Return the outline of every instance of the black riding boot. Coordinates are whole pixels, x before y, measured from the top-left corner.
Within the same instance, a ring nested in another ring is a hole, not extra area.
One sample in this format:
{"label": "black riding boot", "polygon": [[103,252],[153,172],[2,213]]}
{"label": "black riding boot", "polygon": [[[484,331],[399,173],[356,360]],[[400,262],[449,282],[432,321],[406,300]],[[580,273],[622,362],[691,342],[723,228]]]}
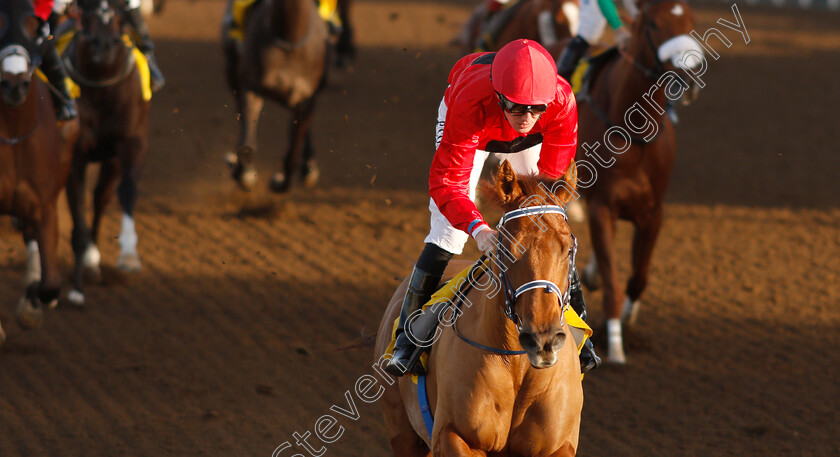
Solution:
{"label": "black riding boot", "polygon": [[[570,302],[571,306],[578,314],[582,320],[586,321],[587,317],[586,305],[583,296],[580,280],[576,268],[573,272],[572,281],[570,285]],[[581,351],[580,357],[581,373],[585,373],[600,366],[602,362],[600,358],[595,352],[594,346],[590,339],[587,339]]]}
{"label": "black riding boot", "polygon": [[451,258],[452,254],[433,244],[426,244],[412,272],[405,297],[402,306],[396,333],[396,341],[392,356],[385,368],[388,373],[398,377],[403,375],[407,372],[417,375],[424,375],[421,364],[411,362],[411,358],[417,347],[409,338],[405,328],[407,318],[429,300],[436,289],[448,262]]}
{"label": "black riding boot", "polygon": [[144,54],[148,62],[151,81],[151,88],[153,92],[159,91],[165,84],[165,79],[158,65],[154,56],[154,45],[150,37],[148,28],[138,7],[127,11],[125,17],[130,26],[134,29],[137,48]]}
{"label": "black riding boot", "polygon": [[558,74],[566,80],[570,82],[571,77],[575,70],[579,61],[589,47],[589,43],[578,35],[572,39],[559,58],[557,64],[557,68]]}
{"label": "black riding boot", "polygon": [[50,85],[54,87],[58,93],[53,95],[54,105],[57,120],[62,121],[73,119],[78,115],[75,102],[71,96],[67,87],[66,82],[67,75],[57,51],[53,40],[47,40],[44,44],[42,50],[43,54],[40,68],[46,77]]}

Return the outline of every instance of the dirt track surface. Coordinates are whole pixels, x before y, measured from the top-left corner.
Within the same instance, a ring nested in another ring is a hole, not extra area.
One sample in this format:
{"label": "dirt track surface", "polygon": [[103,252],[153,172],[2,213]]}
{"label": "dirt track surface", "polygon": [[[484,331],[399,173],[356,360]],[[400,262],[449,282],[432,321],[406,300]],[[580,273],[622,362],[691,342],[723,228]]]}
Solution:
{"label": "dirt track surface", "polygon": [[[249,196],[239,192],[228,178],[221,156],[234,145],[238,131],[231,99],[223,84],[219,31],[223,1],[171,1],[162,15],[149,20],[169,86],[153,99],[150,146],[137,216],[143,272],[126,276],[114,270],[120,214],[115,204],[103,227],[104,284],[89,285],[87,310],[62,306],[47,314],[43,329],[25,332],[14,323],[13,310],[21,288],[25,250],[7,220],[0,223],[0,319],[9,337],[0,354],[0,456],[267,456],[280,444],[306,432],[334,404],[346,407],[345,395],[360,375],[370,373],[371,348],[339,352],[336,347],[375,330],[391,293],[416,258],[427,230],[426,179],[432,155],[434,117],[449,68],[458,56],[446,43],[466,18],[472,2],[358,2],[353,12],[360,50],[353,69],[333,72],[315,121],[315,143],[323,174],[322,184],[312,192],[298,189],[283,199],[266,195],[266,183],[284,148],[286,113],[271,105],[262,118],[259,189]],[[740,7],[752,42],[730,36],[735,44],[709,65],[707,85],[696,104],[681,110],[677,158],[668,205],[638,326],[628,336],[628,365],[587,374],[579,456],[840,456],[840,199],[837,105],[840,100],[840,39],[835,14]],[[325,450],[333,456],[390,455],[378,406],[357,402],[359,420],[339,419],[346,433]],[[727,7],[695,7],[701,32],[731,13]],[[62,272],[70,272],[69,221],[63,212],[60,256]],[[620,227],[621,275],[628,275],[629,230]],[[583,260],[591,250],[585,225],[575,225]],[[602,319],[599,293],[587,294],[596,324]]]}

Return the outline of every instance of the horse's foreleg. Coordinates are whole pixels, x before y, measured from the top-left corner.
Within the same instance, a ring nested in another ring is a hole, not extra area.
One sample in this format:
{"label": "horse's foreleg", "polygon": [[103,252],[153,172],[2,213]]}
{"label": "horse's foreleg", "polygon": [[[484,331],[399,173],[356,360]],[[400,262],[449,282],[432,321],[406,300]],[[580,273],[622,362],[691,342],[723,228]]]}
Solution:
{"label": "horse's foreleg", "polygon": [[635,229],[632,247],[632,274],[628,282],[623,306],[621,320],[632,325],[636,320],[640,304],[639,300],[646,287],[653,250],[662,224],[662,207],[660,206],[651,218],[635,225]]}
{"label": "horse's foreleg", "polygon": [[21,228],[25,245],[27,250],[26,267],[23,282],[26,287],[41,280],[41,271],[40,252],[35,233],[34,228],[27,224]]}
{"label": "horse's foreleg", "polygon": [[122,226],[119,238],[121,252],[117,262],[117,268],[126,271],[139,271],[142,267],[137,250],[138,237],[136,233],[133,215],[138,195],[137,183],[139,179],[142,159],[146,149],[145,139],[135,138],[126,142],[118,155],[122,172],[120,183],[117,191],[120,204],[123,210]]}
{"label": "horse's foreleg", "polygon": [[486,457],[486,452],[470,448],[468,444],[458,434],[451,430],[444,429],[439,432],[437,439],[433,444],[433,452],[436,457]]}
{"label": "horse's foreleg", "polygon": [[598,202],[589,202],[588,211],[589,225],[593,248],[603,286],[603,302],[607,328],[608,344],[607,360],[612,363],[625,363],[626,359],[623,348],[620,318],[621,310],[619,306],[617,292],[619,288],[615,256],[613,246],[616,217],[610,207]]}
{"label": "horse's foreleg", "polygon": [[235,156],[229,156],[227,160],[233,177],[243,190],[250,191],[256,183],[257,176],[254,159],[257,148],[257,135],[259,118],[264,104],[264,99],[253,92],[240,90],[238,97],[240,112],[240,139]]}
{"label": "horse's foreleg", "polygon": [[53,308],[57,303],[61,285],[56,263],[56,250],[58,242],[57,211],[55,201],[41,207],[41,220],[36,222],[31,220],[25,222],[28,227],[35,227],[35,236],[39,249],[40,261],[42,268],[41,281],[30,284],[25,295],[21,300],[16,311],[16,318],[21,327],[28,329],[40,327],[43,322],[43,311],[44,305]]}
{"label": "horse's foreleg", "polygon": [[[280,193],[288,191],[295,173],[300,168],[301,160],[307,147],[311,149],[309,133],[314,110],[312,98],[303,107],[294,110],[293,117],[289,130],[289,138],[288,149],[284,161],[283,172],[276,173],[272,178],[270,185],[272,191]],[[307,153],[310,158],[308,162],[312,163],[312,150]]]}
{"label": "horse's foreleg", "polygon": [[85,300],[83,289],[83,275],[85,267],[98,270],[99,266],[99,252],[92,240],[85,216],[85,179],[87,164],[83,152],[76,150],[72,168],[66,186],[67,199],[73,221],[72,244],[75,261],[73,282],[75,286],[68,295],[68,300],[73,304],[79,306],[83,305]]}

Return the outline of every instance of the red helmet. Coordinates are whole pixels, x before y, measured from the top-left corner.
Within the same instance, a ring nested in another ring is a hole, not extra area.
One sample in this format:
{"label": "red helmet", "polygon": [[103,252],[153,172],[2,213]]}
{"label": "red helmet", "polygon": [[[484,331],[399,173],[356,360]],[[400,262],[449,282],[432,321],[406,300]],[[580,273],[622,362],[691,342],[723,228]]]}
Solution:
{"label": "red helmet", "polygon": [[544,105],[554,100],[556,94],[557,76],[556,64],[551,55],[537,42],[525,39],[520,39],[508,43],[498,51],[492,64],[491,77],[492,84],[495,90],[513,103],[528,105]]}

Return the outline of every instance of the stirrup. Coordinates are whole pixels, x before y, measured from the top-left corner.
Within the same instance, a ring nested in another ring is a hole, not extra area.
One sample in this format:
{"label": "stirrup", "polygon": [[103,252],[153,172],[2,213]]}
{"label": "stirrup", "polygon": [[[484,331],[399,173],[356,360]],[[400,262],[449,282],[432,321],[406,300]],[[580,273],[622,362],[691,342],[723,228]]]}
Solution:
{"label": "stirrup", "polygon": [[71,98],[63,102],[59,102],[55,107],[56,115],[56,121],[66,121],[74,119],[78,116],[78,112],[75,103]]}
{"label": "stirrup", "polygon": [[602,359],[595,353],[594,346],[591,341],[592,340],[587,339],[580,353],[581,373],[583,374],[599,367],[602,365]]}

